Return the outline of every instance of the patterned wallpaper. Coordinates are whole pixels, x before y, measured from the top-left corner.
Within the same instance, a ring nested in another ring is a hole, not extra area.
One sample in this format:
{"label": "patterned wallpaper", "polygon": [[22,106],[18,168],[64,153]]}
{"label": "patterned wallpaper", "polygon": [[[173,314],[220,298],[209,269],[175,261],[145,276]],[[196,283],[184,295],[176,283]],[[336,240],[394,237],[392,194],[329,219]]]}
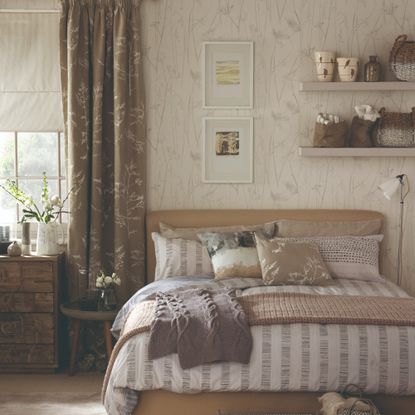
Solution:
{"label": "patterned wallpaper", "polygon": [[[320,111],[336,112],[350,120],[356,103],[367,103],[392,110],[408,110],[415,102],[415,92],[390,93],[299,93],[299,81],[314,79],[313,51],[318,50],[336,50],[339,55],[359,56],[364,64],[370,54],[377,54],[386,70],[389,51],[396,36],[404,32],[415,38],[415,1],[406,0],[143,0],[143,40],[148,118],[148,204],[150,209],[213,208],[358,208],[379,210],[387,216],[384,273],[394,280],[399,207],[398,198],[388,202],[376,189],[378,184],[399,173],[407,173],[413,183],[414,190],[408,197],[405,224],[404,286],[415,294],[415,256],[412,251],[415,228],[415,219],[412,214],[415,202],[415,162],[414,158],[300,158],[296,147],[310,144],[315,116]],[[255,41],[254,110],[202,110],[201,42],[207,40],[250,40]],[[254,116],[254,183],[241,185],[223,184],[203,184],[201,177],[202,116]]]}

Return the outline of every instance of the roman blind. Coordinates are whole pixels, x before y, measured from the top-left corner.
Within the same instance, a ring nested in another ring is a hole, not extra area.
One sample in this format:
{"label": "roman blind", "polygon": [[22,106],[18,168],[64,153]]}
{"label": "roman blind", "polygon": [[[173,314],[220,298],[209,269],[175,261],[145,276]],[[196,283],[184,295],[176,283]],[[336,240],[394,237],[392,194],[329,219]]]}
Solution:
{"label": "roman blind", "polygon": [[0,14],[0,131],[54,131],[63,129],[63,119],[60,86],[59,40],[59,14],[55,13],[23,12],[9,12],[3,8]]}

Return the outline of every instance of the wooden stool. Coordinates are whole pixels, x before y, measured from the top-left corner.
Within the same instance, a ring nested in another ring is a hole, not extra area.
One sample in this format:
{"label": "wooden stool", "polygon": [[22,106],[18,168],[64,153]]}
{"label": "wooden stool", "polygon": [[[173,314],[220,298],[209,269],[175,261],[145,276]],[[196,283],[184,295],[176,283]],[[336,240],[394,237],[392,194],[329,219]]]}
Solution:
{"label": "wooden stool", "polygon": [[90,311],[80,310],[78,302],[72,302],[60,306],[60,310],[64,315],[73,320],[73,335],[71,341],[70,360],[69,375],[71,376],[75,373],[75,369],[78,350],[78,343],[81,324],[81,320],[88,321],[102,321],[104,328],[104,336],[108,361],[110,359],[112,351],[112,343],[111,324],[114,320],[119,310],[109,311]]}

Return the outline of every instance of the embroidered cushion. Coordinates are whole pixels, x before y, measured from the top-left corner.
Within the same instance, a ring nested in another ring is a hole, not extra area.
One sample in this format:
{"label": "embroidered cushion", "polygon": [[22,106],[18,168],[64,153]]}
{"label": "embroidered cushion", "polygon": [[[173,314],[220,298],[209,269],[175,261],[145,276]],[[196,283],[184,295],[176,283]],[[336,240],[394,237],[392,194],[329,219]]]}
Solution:
{"label": "embroidered cushion", "polygon": [[156,263],[155,280],[178,276],[213,276],[213,270],[210,259],[205,248],[197,241],[181,239],[171,239],[162,237],[159,233],[153,232],[152,237],[155,247]]}
{"label": "embroidered cushion", "polygon": [[332,280],[331,276],[319,252],[317,244],[313,242],[293,242],[277,240],[269,240],[262,235],[255,233],[258,255],[262,272],[262,277],[266,285],[325,285],[328,281]]}

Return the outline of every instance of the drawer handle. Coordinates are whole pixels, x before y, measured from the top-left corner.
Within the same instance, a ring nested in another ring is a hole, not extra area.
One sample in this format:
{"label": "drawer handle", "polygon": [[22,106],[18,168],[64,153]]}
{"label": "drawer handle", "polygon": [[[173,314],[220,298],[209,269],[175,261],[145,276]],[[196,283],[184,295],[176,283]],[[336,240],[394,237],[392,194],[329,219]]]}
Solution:
{"label": "drawer handle", "polygon": [[22,335],[22,322],[18,320],[14,320],[16,321],[10,321],[2,322],[0,325],[0,332],[3,337],[21,337]]}

